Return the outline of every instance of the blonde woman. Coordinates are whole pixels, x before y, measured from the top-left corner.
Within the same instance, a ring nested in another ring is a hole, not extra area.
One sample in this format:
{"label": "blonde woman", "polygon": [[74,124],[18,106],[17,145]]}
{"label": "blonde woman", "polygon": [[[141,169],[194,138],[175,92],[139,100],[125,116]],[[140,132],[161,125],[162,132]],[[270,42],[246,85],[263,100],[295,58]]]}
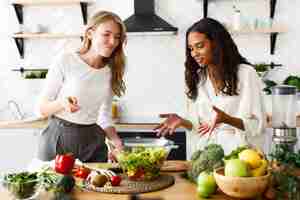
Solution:
{"label": "blonde woman", "polygon": [[113,95],[120,96],[125,93],[125,85],[123,79],[125,64],[125,58],[123,50],[123,46],[126,39],[126,32],[125,27],[121,19],[115,13],[104,11],[99,11],[90,20],[84,34],[84,38],[82,46],[78,52],[70,52],[62,54],[52,65],[47,76],[46,84],[41,96],[38,106],[40,114],[51,119],[47,128],[43,132],[41,136],[38,151],[38,157],[42,160],[52,160],[58,154],[69,152],[73,153],[75,157],[85,162],[107,161],[107,148],[105,144],[105,137],[109,138],[117,149],[122,147],[122,143],[113,125],[111,118],[111,109],[112,99]]}

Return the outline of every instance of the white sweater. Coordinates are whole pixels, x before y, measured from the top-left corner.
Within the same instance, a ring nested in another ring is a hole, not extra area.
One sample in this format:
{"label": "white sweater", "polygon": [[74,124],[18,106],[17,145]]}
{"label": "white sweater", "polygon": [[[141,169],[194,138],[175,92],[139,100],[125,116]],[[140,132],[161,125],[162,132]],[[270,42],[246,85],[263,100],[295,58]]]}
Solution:
{"label": "white sweater", "polygon": [[95,69],[90,66],[81,59],[78,53],[65,53],[59,56],[50,67],[47,76],[45,86],[41,94],[40,98],[46,98],[49,100],[61,99],[73,96],[77,98],[80,109],[76,112],[72,113],[64,111],[54,114],[58,117],[74,123],[83,124],[87,124],[98,123],[102,128],[106,128],[112,126],[111,111],[112,98],[111,79],[111,69],[107,66],[100,69]]}
{"label": "white sweater", "polygon": [[266,119],[262,96],[262,83],[256,72],[251,66],[243,64],[239,66],[238,77],[239,80],[238,85],[238,91],[239,95],[235,96],[229,96],[221,94],[215,95],[212,83],[208,77],[204,85],[199,85],[197,101],[193,102],[189,101],[188,106],[187,118],[193,123],[193,130],[187,134],[187,156],[189,159],[193,152],[199,149],[203,149],[207,144],[207,136],[200,137],[197,131],[200,122],[207,122],[211,120],[213,115],[212,105],[217,107],[233,117],[237,117],[243,120],[245,131],[241,130],[226,124],[222,124],[215,129],[209,141],[211,143],[216,143],[221,144],[224,149],[226,154],[230,153],[234,149],[241,145],[247,144],[251,144],[261,148],[263,147],[264,137],[262,134],[264,131]]}

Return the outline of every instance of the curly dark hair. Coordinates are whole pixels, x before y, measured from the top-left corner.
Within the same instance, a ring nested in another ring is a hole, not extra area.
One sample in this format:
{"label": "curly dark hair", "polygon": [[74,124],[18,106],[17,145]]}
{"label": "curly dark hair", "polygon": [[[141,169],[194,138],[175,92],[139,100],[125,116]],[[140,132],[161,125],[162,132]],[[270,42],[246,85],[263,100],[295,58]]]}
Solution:
{"label": "curly dark hair", "polygon": [[193,100],[196,100],[198,93],[198,84],[202,84],[206,81],[207,73],[207,67],[200,66],[194,59],[191,55],[191,51],[188,45],[188,37],[191,32],[196,32],[205,34],[206,36],[214,45],[212,59],[213,57],[213,63],[216,67],[217,77],[220,77],[221,85],[220,92],[227,95],[231,96],[238,95],[237,87],[238,83],[238,68],[239,64],[247,64],[251,65],[240,53],[230,34],[222,24],[216,20],[209,18],[204,18],[199,21],[195,23],[187,30],[186,35],[186,50],[185,73],[185,82],[188,89],[186,93],[188,97]]}

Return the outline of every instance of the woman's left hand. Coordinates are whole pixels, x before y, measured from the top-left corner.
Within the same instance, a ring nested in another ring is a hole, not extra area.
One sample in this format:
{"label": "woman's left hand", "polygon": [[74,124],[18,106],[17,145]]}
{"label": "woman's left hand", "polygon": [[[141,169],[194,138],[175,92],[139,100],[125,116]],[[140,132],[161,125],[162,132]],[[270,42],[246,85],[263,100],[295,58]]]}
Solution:
{"label": "woman's left hand", "polygon": [[206,134],[208,134],[210,136],[214,130],[218,125],[227,121],[230,117],[230,116],[218,108],[214,106],[213,107],[213,114],[212,121],[210,122],[205,122],[200,124],[198,128],[198,133],[202,136]]}

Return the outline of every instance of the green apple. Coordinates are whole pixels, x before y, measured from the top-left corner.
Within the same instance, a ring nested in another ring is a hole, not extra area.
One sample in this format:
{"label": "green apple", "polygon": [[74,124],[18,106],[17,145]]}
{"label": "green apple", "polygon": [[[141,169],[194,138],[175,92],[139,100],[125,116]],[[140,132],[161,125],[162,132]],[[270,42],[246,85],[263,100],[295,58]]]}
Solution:
{"label": "green apple", "polygon": [[225,164],[225,176],[238,177],[245,177],[249,176],[249,172],[248,165],[243,161],[239,159],[230,159],[232,160],[228,160]]}
{"label": "green apple", "polygon": [[212,172],[208,172],[204,171],[200,173],[197,180],[197,193],[199,196],[200,197],[207,198],[209,197],[216,192],[217,186],[217,185]]}

